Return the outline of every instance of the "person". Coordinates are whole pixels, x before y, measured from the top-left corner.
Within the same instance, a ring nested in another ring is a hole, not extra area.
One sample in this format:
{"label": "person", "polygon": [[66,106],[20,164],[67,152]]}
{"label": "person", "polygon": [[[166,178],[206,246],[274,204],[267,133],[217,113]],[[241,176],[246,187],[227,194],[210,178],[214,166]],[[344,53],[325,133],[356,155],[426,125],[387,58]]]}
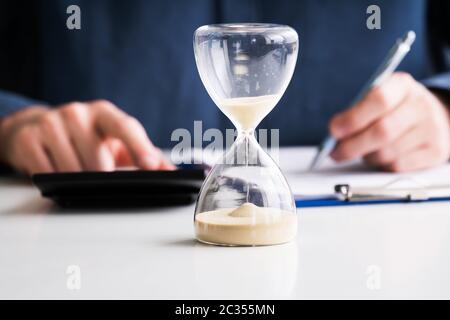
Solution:
{"label": "person", "polygon": [[[369,1],[249,1],[144,1],[37,0],[32,2],[12,1],[0,3],[0,71],[0,162],[29,174],[40,172],[93,170],[113,170],[119,166],[133,164],[146,169],[172,169],[173,165],[165,159],[159,147],[170,147],[172,131],[177,128],[190,128],[194,120],[202,120],[205,127],[225,128],[231,124],[212,104],[198,76],[192,50],[192,35],[197,27],[205,24],[225,22],[277,22],[290,25],[299,32],[300,52],[296,72],[279,106],[262,122],[261,127],[280,128],[280,145],[317,145],[329,130],[340,142],[331,155],[337,162],[361,157],[376,168],[395,171],[411,171],[439,165],[448,161],[450,156],[450,122],[448,93],[450,89],[449,23],[450,5],[445,1],[378,0],[380,11],[380,29],[370,30],[366,24]],[[386,54],[396,38],[409,29],[416,31],[417,41],[399,71],[353,106],[347,105]],[[71,4],[80,7],[80,29],[68,28],[66,22],[69,16],[67,9]]]}

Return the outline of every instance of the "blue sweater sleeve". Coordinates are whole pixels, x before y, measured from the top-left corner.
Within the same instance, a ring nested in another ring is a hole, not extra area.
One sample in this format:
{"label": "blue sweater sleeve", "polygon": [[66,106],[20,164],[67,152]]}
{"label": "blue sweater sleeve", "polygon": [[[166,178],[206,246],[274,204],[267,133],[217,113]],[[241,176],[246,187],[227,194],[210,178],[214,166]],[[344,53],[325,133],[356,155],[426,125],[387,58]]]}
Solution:
{"label": "blue sweater sleeve", "polygon": [[36,100],[17,94],[11,92],[5,91],[0,90],[0,118],[8,115],[9,114],[22,109],[29,106],[38,104],[42,105],[46,103]]}
{"label": "blue sweater sleeve", "polygon": [[430,89],[436,89],[450,92],[450,72],[445,72],[447,73],[441,73],[431,77],[422,81],[423,84]]}

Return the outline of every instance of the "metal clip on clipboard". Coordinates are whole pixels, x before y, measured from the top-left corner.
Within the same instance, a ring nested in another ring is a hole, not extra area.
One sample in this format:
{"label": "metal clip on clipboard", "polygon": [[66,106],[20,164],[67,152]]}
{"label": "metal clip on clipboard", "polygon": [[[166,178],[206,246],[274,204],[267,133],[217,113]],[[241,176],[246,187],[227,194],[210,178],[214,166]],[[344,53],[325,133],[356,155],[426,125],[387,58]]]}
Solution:
{"label": "metal clip on clipboard", "polygon": [[[297,207],[341,206],[344,205],[357,205],[380,204],[406,202],[441,201],[450,201],[450,185],[446,186],[434,186],[430,187],[421,185],[414,179],[410,179],[400,178],[384,186],[378,187],[353,187],[348,184],[339,184],[334,186],[334,195],[322,197],[296,197],[296,203]],[[396,183],[408,180],[415,182],[416,186],[406,187],[395,187]]]}
{"label": "metal clip on clipboard", "polygon": [[[340,184],[335,186],[335,191],[338,198],[343,201],[359,201],[382,200],[396,200],[419,201],[425,201],[430,199],[429,195],[428,190],[419,188],[415,189],[408,189],[404,188],[400,189],[371,188],[353,188],[347,184]],[[450,189],[447,187],[447,195],[450,195]]]}
{"label": "metal clip on clipboard", "polygon": [[[345,201],[360,201],[383,200],[424,201],[435,199],[450,199],[450,186],[439,186],[427,187],[420,185],[415,179],[406,179],[402,178],[393,181],[385,186],[376,188],[352,187],[347,184],[340,184],[335,186],[335,193],[338,199]],[[415,182],[416,186],[412,187],[393,187],[396,183],[407,180]]]}

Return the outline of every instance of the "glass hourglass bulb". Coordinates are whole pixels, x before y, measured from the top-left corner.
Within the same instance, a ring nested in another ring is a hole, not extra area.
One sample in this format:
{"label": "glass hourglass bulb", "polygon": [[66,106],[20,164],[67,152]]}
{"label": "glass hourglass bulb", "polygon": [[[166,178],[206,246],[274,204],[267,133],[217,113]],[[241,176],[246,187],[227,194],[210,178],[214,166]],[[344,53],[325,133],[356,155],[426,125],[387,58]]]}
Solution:
{"label": "glass hourglass bulb", "polygon": [[197,65],[202,82],[214,102],[232,122],[238,131],[238,136],[231,147],[211,170],[201,188],[195,209],[194,224],[197,240],[208,243],[222,245],[268,245],[288,242],[295,237],[297,230],[297,219],[295,203],[287,181],[276,164],[257,142],[254,133],[256,127],[276,105],[284,93],[294,72],[298,51],[298,34],[288,26],[269,24],[221,24],[200,27],[194,34],[194,50]]}

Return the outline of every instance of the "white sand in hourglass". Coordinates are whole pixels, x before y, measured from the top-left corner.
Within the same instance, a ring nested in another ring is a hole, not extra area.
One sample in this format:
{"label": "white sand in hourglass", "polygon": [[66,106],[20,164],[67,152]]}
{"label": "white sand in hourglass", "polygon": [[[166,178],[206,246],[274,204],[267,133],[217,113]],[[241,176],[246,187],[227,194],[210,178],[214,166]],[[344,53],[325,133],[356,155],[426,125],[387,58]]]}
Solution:
{"label": "white sand in hourglass", "polygon": [[266,208],[258,207],[250,203],[245,203],[236,209],[220,209],[213,211],[198,214],[195,221],[197,238],[203,242],[212,243],[219,243],[233,245],[258,245],[279,244],[291,241],[296,236],[297,230],[297,217],[295,213],[273,208]]}
{"label": "white sand in hourglass", "polygon": [[243,130],[250,130],[255,128],[275,106],[281,97],[280,95],[265,95],[263,96],[249,97],[225,99],[222,99],[216,102],[221,109],[230,119]]}

